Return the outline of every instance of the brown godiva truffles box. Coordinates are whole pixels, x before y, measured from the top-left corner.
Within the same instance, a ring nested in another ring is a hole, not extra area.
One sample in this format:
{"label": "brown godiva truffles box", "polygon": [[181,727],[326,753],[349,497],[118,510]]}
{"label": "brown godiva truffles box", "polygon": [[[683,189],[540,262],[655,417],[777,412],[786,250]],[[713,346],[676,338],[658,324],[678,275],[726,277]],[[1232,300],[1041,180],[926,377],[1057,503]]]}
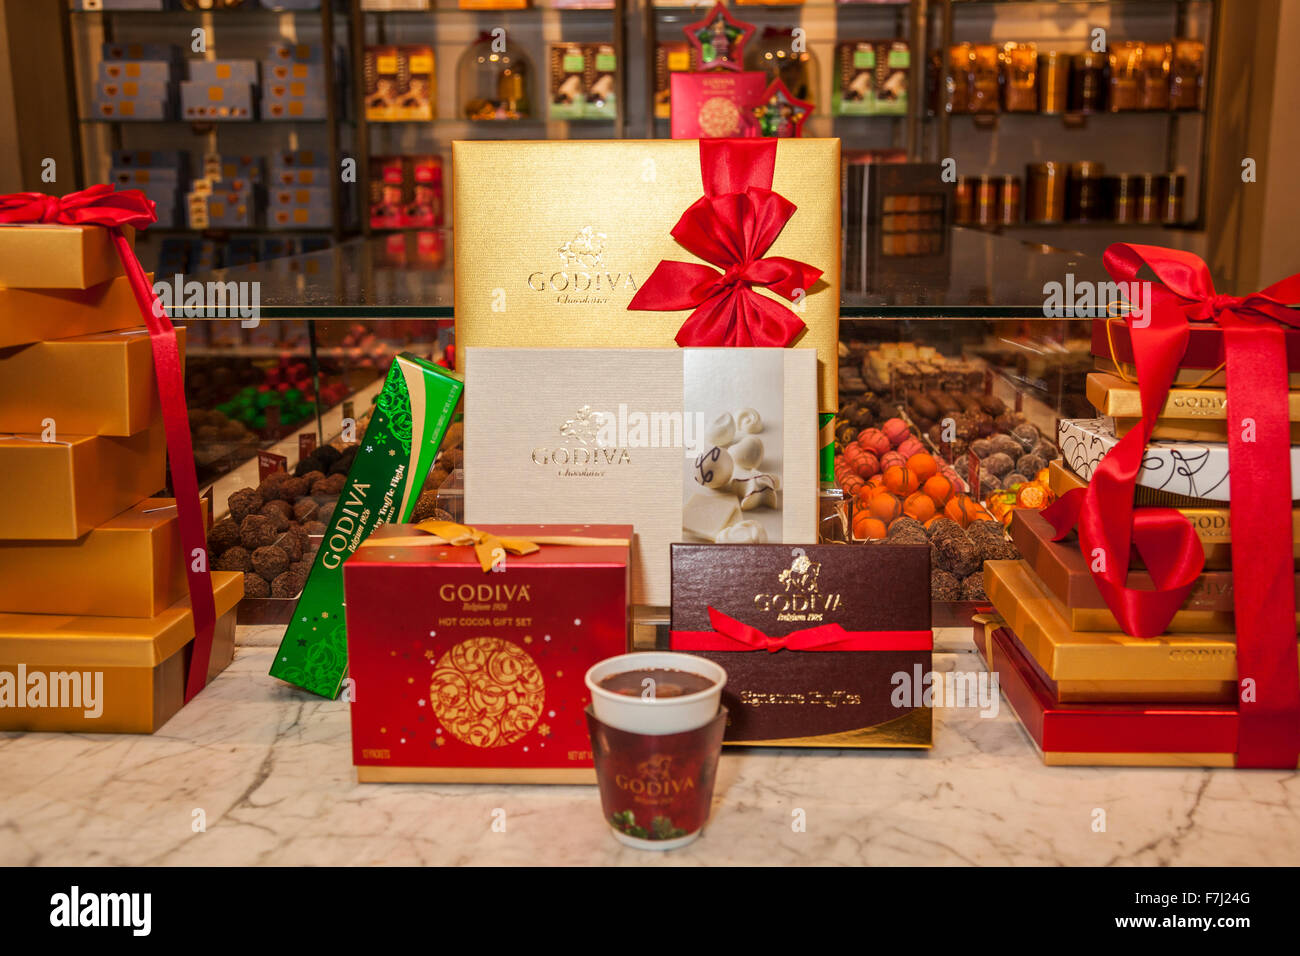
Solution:
{"label": "brown godiva truffles box", "polygon": [[932,714],[925,695],[931,684],[932,639],[929,591],[930,551],[925,545],[836,546],[676,544],[671,547],[672,580],[671,649],[712,659],[728,672],[722,702],[730,711],[724,743],[744,745],[863,748],[918,748],[932,745]]}

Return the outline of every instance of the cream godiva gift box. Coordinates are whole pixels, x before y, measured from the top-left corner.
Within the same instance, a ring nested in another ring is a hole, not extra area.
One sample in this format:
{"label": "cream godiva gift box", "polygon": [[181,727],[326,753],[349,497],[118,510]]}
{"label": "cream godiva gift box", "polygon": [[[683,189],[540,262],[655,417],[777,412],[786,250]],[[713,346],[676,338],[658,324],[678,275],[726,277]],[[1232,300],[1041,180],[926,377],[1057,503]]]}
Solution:
{"label": "cream godiva gift box", "polygon": [[743,140],[679,140],[548,142],[459,142],[453,143],[456,342],[459,367],[471,347],[650,347],[789,346],[817,351],[820,412],[837,412],[837,330],[840,302],[840,145],[837,139],[753,139]]}
{"label": "cream godiva gift box", "polygon": [[464,475],[465,520],[468,524],[545,522],[632,523],[635,529],[632,556],[632,604],[663,606],[670,605],[670,543],[679,542],[810,544],[816,542],[817,493],[816,358],[811,350],[752,348],[684,349],[516,349],[469,348],[466,355]]}

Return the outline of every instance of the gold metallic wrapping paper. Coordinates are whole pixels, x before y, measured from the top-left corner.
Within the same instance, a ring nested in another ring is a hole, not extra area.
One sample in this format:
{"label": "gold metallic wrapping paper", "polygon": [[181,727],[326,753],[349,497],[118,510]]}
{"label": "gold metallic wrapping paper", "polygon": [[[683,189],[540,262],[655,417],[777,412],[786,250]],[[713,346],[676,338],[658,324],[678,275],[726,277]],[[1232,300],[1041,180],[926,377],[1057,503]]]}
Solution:
{"label": "gold metallic wrapping paper", "polygon": [[0,287],[0,349],[41,341],[133,327],[140,325],[141,316],[128,280],[124,276],[84,289],[33,289]]}
{"label": "gold metallic wrapping paper", "polygon": [[[0,351],[0,433],[39,433],[46,418],[54,419],[56,432],[71,435],[131,436],[147,428],[161,413],[154,376],[151,342],[146,329],[142,328],[56,339]],[[176,328],[177,342],[184,357],[185,328]]]}
{"label": "gold metallic wrapping paper", "polygon": [[[458,369],[468,347],[675,347],[675,335],[691,312],[628,311],[626,306],[662,259],[701,262],[672,239],[671,231],[683,213],[703,195],[698,140],[623,140],[572,142],[453,142],[456,336]],[[794,347],[817,349],[819,364],[819,411],[837,412],[837,342],[840,299],[840,145],[837,139],[779,139],[773,189],[799,207],[766,255],[796,258],[824,271],[796,314],[806,325]],[[550,277],[568,271],[599,277],[599,290],[553,290]]]}
{"label": "gold metallic wrapping paper", "polygon": [[[1231,553],[1230,509],[1215,502],[1197,503],[1195,507],[1184,504],[1180,496],[1168,495],[1173,501],[1159,500],[1160,492],[1139,486],[1135,498],[1137,505],[1162,505],[1176,508],[1188,518],[1203,546],[1206,570],[1228,570],[1232,568]],[[1049,462],[1049,487],[1058,497],[1075,488],[1086,488],[1087,482],[1072,471],[1061,461]],[[1300,568],[1300,508],[1293,511],[1293,557]],[[1152,500],[1144,500],[1148,494],[1156,497]]]}
{"label": "gold metallic wrapping paper", "polygon": [[1128,702],[1221,702],[1233,699],[1236,676],[1236,645],[1232,635],[1170,634],[1148,639],[1137,638],[1118,632],[1072,632],[1057,601],[1023,561],[990,561],[985,564],[986,591],[989,599],[1048,678],[1056,683],[1058,699],[1064,702],[1101,701]]}
{"label": "gold metallic wrapping paper", "polygon": [[165,487],[166,441],[161,416],[148,428],[131,437],[58,435],[55,442],[43,442],[39,434],[0,435],[0,540],[74,540]]}
{"label": "gold metallic wrapping paper", "polygon": [[[184,700],[185,681],[194,630],[188,595],[153,618],[119,618],[58,615],[0,614],[0,672],[17,676],[21,664],[26,675],[77,672],[84,674],[102,673],[102,715],[88,718],[81,707],[0,706],[0,731],[61,731],[118,733],[153,733],[182,707]],[[221,672],[233,658],[236,606],[243,592],[243,575],[238,572],[212,572],[217,615],[209,677]]]}
{"label": "gold metallic wrapping paper", "polygon": [[0,612],[128,617],[156,617],[186,594],[186,583],[174,500],[150,497],[74,541],[0,541]]}
{"label": "gold metallic wrapping paper", "polygon": [[[1216,371],[1211,369],[1181,367],[1175,372],[1174,385],[1189,388],[1209,388],[1222,389],[1226,388],[1226,369],[1220,369]],[[1095,357],[1096,370],[1134,382],[1138,381],[1136,367],[1133,363],[1117,362],[1109,358]],[[1300,389],[1300,372],[1291,372],[1288,377],[1290,389]]]}
{"label": "gold metallic wrapping paper", "polygon": [[[49,224],[0,225],[0,286],[14,288],[83,290],[124,274],[109,229],[98,226],[69,226]],[[125,233],[134,244],[134,230],[125,226]]]}

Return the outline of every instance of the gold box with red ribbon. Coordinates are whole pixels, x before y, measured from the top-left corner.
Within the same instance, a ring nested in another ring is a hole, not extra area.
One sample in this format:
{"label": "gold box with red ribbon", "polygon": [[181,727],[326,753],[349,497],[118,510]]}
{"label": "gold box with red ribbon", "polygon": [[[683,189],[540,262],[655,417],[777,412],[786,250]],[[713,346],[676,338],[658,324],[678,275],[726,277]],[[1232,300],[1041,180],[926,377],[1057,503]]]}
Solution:
{"label": "gold box with red ribbon", "polygon": [[[134,327],[141,323],[140,312],[129,281],[124,275],[85,289],[36,289],[0,287],[0,350],[49,340]],[[0,234],[7,232],[0,227]]]}
{"label": "gold box with red ribbon", "polygon": [[[857,748],[914,748],[932,745],[932,701],[945,702],[944,676],[933,673],[929,586],[930,554],[928,546],[883,544],[859,547],[824,545],[703,545],[673,544],[670,649],[707,657],[727,670],[722,702],[730,714],[724,742],[739,745]],[[977,689],[962,688],[970,706],[979,706]]]}
{"label": "gold box with red ribbon", "polygon": [[458,363],[468,347],[563,347],[788,346],[817,350],[820,411],[837,412],[837,332],[840,303],[840,145],[837,139],[758,139],[685,141],[454,142],[455,300]]}
{"label": "gold box with red ribbon", "polygon": [[[108,230],[96,225],[66,225],[36,222],[0,226],[0,286],[15,288],[84,290],[122,275],[124,271]],[[129,241],[134,243],[134,230],[124,225],[123,230]]]}

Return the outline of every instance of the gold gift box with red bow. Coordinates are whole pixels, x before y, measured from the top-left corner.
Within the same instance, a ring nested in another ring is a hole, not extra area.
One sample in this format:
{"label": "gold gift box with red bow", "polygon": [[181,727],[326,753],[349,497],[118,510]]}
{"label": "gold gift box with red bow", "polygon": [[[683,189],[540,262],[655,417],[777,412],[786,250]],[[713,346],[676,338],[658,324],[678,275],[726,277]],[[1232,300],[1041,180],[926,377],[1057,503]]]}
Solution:
{"label": "gold gift box with red bow", "polygon": [[[672,235],[683,215],[704,196],[701,143],[693,140],[616,141],[454,142],[455,304],[458,363],[469,347],[563,348],[672,347],[676,345],[785,344],[760,341],[683,341],[678,334],[695,310],[629,311],[629,306],[663,261],[686,262],[722,277],[728,268],[716,249],[745,246],[743,237],[718,235],[711,262],[690,253]],[[793,339],[793,347],[816,349],[819,363],[819,410],[837,411],[837,334],[840,303],[840,142],[835,139],[765,139],[776,150],[770,190],[796,208],[770,246],[758,252],[759,272],[775,269],[780,259],[804,263],[822,273],[810,287],[785,296],[757,284],[751,291],[771,304],[762,308],[787,307],[805,327]],[[753,309],[743,308],[734,325],[738,337],[761,336]],[[737,168],[732,181],[761,181],[761,174]]]}

